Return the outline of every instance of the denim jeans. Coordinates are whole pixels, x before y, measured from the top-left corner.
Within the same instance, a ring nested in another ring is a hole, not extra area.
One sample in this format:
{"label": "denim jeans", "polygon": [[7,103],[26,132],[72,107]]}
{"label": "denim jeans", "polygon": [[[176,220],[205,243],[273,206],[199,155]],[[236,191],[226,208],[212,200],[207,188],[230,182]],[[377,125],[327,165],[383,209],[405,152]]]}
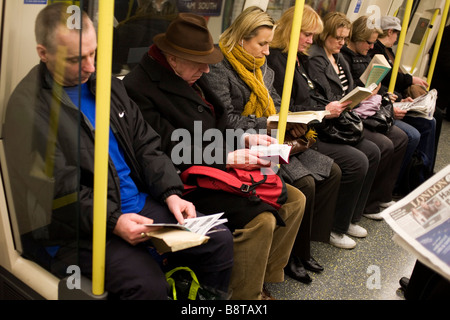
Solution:
{"label": "denim jeans", "polygon": [[415,150],[419,151],[425,167],[424,180],[426,180],[432,173],[435,158],[436,138],[436,121],[434,118],[431,120],[419,117],[414,117],[406,116],[401,121],[396,119],[395,124],[407,133],[409,141],[399,178],[401,181],[405,169],[409,162]]}

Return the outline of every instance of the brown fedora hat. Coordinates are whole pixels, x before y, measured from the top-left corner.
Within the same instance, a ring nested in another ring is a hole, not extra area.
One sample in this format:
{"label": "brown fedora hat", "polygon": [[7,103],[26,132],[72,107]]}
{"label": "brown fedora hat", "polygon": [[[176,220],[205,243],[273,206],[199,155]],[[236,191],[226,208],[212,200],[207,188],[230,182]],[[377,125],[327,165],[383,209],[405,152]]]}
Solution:
{"label": "brown fedora hat", "polygon": [[171,23],[168,27],[165,33],[156,35],[153,40],[157,47],[162,51],[187,60],[201,63],[214,64],[219,62],[224,58],[219,48],[215,47],[213,41],[212,37],[208,29],[206,20],[201,16],[190,13],[179,13],[175,19]]}

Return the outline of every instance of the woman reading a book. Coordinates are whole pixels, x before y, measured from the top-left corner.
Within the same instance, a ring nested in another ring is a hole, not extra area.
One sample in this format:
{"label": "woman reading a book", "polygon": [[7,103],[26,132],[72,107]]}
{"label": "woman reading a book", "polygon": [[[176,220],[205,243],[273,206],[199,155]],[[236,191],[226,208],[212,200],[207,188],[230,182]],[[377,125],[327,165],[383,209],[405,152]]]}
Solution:
{"label": "woman reading a book", "polygon": [[[347,235],[355,237],[363,237],[367,236],[367,231],[357,224],[365,205],[373,179],[373,172],[377,169],[379,158],[379,150],[373,143],[363,138],[359,143],[355,145],[325,142],[321,140],[321,134],[318,130],[318,139],[316,145],[317,150],[323,154],[330,156],[341,167],[342,175],[332,231],[329,241],[332,245],[343,248],[355,247],[356,242]],[[313,42],[314,35],[321,33],[324,27],[320,16],[307,4],[304,9],[298,48],[297,59],[295,67],[291,98],[297,108],[303,110],[331,110],[329,120],[338,119],[345,108],[345,104],[341,109],[336,108],[338,98],[326,99],[325,88],[310,76],[308,56],[309,49]],[[294,13],[294,6],[286,11],[277,23],[277,28],[271,46],[272,50],[268,60],[269,65],[275,72],[275,87],[279,93],[282,93],[286,69],[287,59]],[[345,20],[341,20],[345,23],[339,31],[339,36],[334,29],[332,34],[338,37],[344,37],[348,35],[350,24]],[[341,42],[333,37],[333,41],[337,44]],[[336,71],[332,71],[336,76]]]}
{"label": "woman reading a book", "polygon": [[[274,72],[267,66],[266,57],[269,53],[269,45],[272,40],[274,27],[274,21],[267,13],[257,7],[250,7],[241,13],[219,39],[220,48],[225,57],[223,61],[210,66],[211,72],[205,75],[211,87],[227,107],[228,117],[228,124],[235,129],[267,129],[267,118],[271,115],[278,113],[281,103],[281,98],[273,87]],[[312,257],[310,251],[310,243],[311,239],[318,241],[328,241],[332,224],[341,173],[340,169],[331,158],[310,148],[303,152],[290,156],[289,163],[281,166],[281,174],[286,181],[299,189],[305,194],[307,201],[304,215],[298,235],[291,254],[291,258],[285,270],[290,277],[308,284],[311,280],[305,269],[318,272],[324,269]],[[295,138],[300,136],[288,130]]]}
{"label": "woman reading a book", "polygon": [[[351,73],[351,69],[344,57],[341,50],[349,40],[352,26],[350,20],[342,13],[338,12],[334,12],[326,15],[323,20],[324,24],[324,31],[315,37],[315,42],[310,51],[309,64],[309,69],[311,77],[318,82],[323,91],[325,98],[329,100],[342,98],[357,87]],[[366,186],[366,201],[359,216],[355,217],[356,221],[360,219],[362,215],[375,220],[381,220],[380,209],[381,201],[386,202],[384,205],[391,204],[391,196],[384,199],[374,190],[385,187],[379,185],[379,179],[385,174],[382,169],[390,164],[390,158],[386,155],[389,148],[390,140],[380,135],[374,138],[374,135],[369,133],[366,136],[367,130],[363,129],[364,138],[367,142],[371,142],[377,148],[379,159],[377,165],[369,169],[370,182]],[[374,105],[377,109],[382,98],[377,95],[380,85],[373,91],[373,95],[362,103]],[[362,120],[353,108],[352,115]],[[363,151],[370,159],[371,154]],[[378,170],[378,166],[381,166],[381,170]]]}
{"label": "woman reading a book", "polygon": [[[402,129],[393,124],[386,133],[379,133],[369,127],[365,127],[364,132],[364,136],[369,140],[373,142],[379,147],[381,154],[381,158],[376,177],[373,184],[366,209],[365,217],[376,219],[381,217],[378,213],[390,204],[392,200],[394,188],[402,166],[406,166],[408,162],[404,163],[404,157],[408,144],[408,136]],[[372,79],[367,79],[366,83],[363,83],[360,77],[369,66],[372,59],[368,56],[368,52],[373,46],[382,31],[374,26],[369,20],[367,16],[361,16],[352,23],[352,28],[351,35],[347,44],[342,47],[341,51],[350,68],[352,77],[356,86],[364,87],[372,84]],[[378,94],[362,102],[354,110],[362,119],[366,119],[372,116],[380,109],[381,105],[382,96]],[[387,68],[391,68],[386,60]],[[379,85],[379,79],[375,84]]]}

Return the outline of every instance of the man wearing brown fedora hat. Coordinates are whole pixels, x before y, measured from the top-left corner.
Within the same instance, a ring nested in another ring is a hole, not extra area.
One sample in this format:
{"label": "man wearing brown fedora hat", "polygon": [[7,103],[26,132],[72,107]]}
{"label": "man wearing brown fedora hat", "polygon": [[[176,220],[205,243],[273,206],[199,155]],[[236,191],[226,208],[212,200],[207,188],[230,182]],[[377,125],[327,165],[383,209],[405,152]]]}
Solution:
{"label": "man wearing brown fedora hat", "polygon": [[[138,65],[124,79],[125,86],[130,96],[139,106],[145,118],[161,137],[162,149],[167,155],[171,156],[179,141],[173,141],[173,136],[183,130],[192,136],[191,143],[182,142],[189,148],[189,156],[182,161],[173,156],[170,158],[181,172],[195,164],[211,166],[224,170],[230,167],[251,170],[271,165],[265,160],[260,158],[258,153],[247,148],[254,143],[269,145],[277,141],[267,135],[251,134],[242,135],[246,148],[236,148],[227,144],[226,137],[229,132],[227,111],[223,103],[209,87],[206,79],[202,75],[209,72],[209,64],[217,63],[223,59],[222,53],[214,44],[205,19],[199,15],[181,12],[164,33],[154,37],[154,43]],[[232,299],[264,299],[263,286],[265,282],[280,282],[284,280],[284,270],[303,216],[305,204],[305,197],[299,190],[287,185],[288,199],[278,211],[264,202],[252,203],[249,199],[220,191],[201,189],[184,196],[194,203],[199,211],[206,214],[223,211],[228,221],[227,225],[234,233],[234,265],[231,279]],[[195,136],[199,129],[202,137],[211,132],[220,132],[222,137],[216,141],[205,139],[199,144],[194,143]],[[212,162],[201,155],[213,147],[215,156]]]}

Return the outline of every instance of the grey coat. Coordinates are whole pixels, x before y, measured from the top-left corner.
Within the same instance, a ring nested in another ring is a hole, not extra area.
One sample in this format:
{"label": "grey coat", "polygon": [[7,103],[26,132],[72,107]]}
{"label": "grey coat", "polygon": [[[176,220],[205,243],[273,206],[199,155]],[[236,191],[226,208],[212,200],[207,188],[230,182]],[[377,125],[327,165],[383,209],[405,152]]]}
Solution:
{"label": "grey coat", "polygon": [[[258,130],[267,128],[267,118],[263,117],[257,118],[253,115],[249,116],[241,116],[245,105],[249,99],[251,92],[249,87],[240,78],[226,58],[220,62],[210,66],[210,73],[204,75],[208,80],[212,89],[219,97],[226,107],[228,115],[229,126],[236,129],[240,128],[246,130],[253,129]],[[288,183],[292,183],[305,176],[310,175],[319,181],[329,176],[333,160],[330,158],[316,151],[314,147],[302,153],[291,157],[289,163],[281,167],[281,172],[283,177]],[[264,82],[270,93],[278,113],[281,105],[281,99],[273,85],[275,75],[273,70],[269,68],[266,62],[261,68],[263,75]]]}

